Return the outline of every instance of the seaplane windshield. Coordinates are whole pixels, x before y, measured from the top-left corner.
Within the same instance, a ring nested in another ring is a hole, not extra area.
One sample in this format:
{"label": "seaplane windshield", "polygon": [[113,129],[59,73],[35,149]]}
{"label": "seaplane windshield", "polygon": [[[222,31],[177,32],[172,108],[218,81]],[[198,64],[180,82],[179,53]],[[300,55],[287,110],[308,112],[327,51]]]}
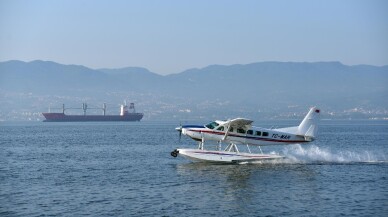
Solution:
{"label": "seaplane windshield", "polygon": [[215,122],[212,122],[204,126],[210,129],[214,129],[215,127],[219,126],[219,124]]}

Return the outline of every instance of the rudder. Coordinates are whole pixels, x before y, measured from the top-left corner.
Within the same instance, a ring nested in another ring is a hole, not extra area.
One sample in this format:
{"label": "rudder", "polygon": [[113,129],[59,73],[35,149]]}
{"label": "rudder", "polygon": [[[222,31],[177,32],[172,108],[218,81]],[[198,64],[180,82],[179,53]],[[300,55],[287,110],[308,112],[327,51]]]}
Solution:
{"label": "rudder", "polygon": [[318,129],[318,125],[317,125],[320,118],[320,109],[316,108],[317,107],[312,107],[307,114],[298,127],[298,135],[304,136],[306,139],[307,140],[313,140],[314,138],[317,134]]}

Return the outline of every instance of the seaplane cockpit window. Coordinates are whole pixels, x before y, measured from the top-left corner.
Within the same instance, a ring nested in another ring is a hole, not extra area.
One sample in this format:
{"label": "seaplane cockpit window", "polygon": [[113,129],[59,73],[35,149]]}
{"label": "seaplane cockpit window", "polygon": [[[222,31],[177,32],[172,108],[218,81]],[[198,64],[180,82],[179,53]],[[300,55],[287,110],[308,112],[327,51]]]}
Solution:
{"label": "seaplane cockpit window", "polygon": [[261,136],[261,131],[256,131],[256,136]]}
{"label": "seaplane cockpit window", "polygon": [[221,126],[216,129],[216,130],[220,131],[224,131],[224,126]]}
{"label": "seaplane cockpit window", "polygon": [[233,132],[234,130],[234,128],[232,127],[230,127],[229,132]]}
{"label": "seaplane cockpit window", "polygon": [[249,130],[248,129],[247,134],[252,135],[253,135],[253,130]]}
{"label": "seaplane cockpit window", "polygon": [[246,132],[244,129],[240,128],[238,128],[237,131],[237,133],[245,134]]}
{"label": "seaplane cockpit window", "polygon": [[206,127],[210,129],[214,129],[215,127],[219,126],[219,124],[215,122],[212,122],[206,125]]}
{"label": "seaplane cockpit window", "polygon": [[263,136],[268,136],[270,134],[267,132],[263,132]]}

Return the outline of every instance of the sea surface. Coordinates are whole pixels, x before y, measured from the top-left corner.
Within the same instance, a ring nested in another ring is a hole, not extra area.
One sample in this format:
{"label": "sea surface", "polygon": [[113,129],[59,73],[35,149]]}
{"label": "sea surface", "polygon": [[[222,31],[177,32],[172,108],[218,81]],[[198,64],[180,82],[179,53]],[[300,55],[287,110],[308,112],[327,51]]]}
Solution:
{"label": "sea surface", "polygon": [[[180,157],[174,158],[169,155],[171,151],[179,147],[191,148],[196,146],[196,142],[184,137],[178,142],[177,122],[144,122],[129,123],[46,123],[36,122],[10,123],[4,122],[0,123],[0,216],[259,216],[388,216],[388,121],[322,121],[318,139],[311,144],[269,147],[263,147],[263,152],[275,152],[287,156],[284,160],[252,164],[230,165],[194,163]],[[255,123],[256,126],[270,127],[274,126],[283,127],[297,125],[299,121],[268,121]]]}

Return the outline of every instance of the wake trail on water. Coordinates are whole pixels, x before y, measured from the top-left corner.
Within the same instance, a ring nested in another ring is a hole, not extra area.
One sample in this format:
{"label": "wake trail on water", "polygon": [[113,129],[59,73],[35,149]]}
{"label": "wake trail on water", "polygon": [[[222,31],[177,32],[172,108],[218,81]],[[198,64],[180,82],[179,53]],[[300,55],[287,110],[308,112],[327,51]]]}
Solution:
{"label": "wake trail on water", "polygon": [[378,153],[375,151],[369,151],[367,150],[363,151],[359,151],[339,150],[334,152],[329,149],[321,148],[315,145],[306,146],[302,147],[302,146],[298,144],[291,146],[285,147],[280,154],[286,158],[276,162],[279,163],[329,163],[327,164],[334,163],[344,164],[351,163],[388,163],[388,161],[384,153]]}

